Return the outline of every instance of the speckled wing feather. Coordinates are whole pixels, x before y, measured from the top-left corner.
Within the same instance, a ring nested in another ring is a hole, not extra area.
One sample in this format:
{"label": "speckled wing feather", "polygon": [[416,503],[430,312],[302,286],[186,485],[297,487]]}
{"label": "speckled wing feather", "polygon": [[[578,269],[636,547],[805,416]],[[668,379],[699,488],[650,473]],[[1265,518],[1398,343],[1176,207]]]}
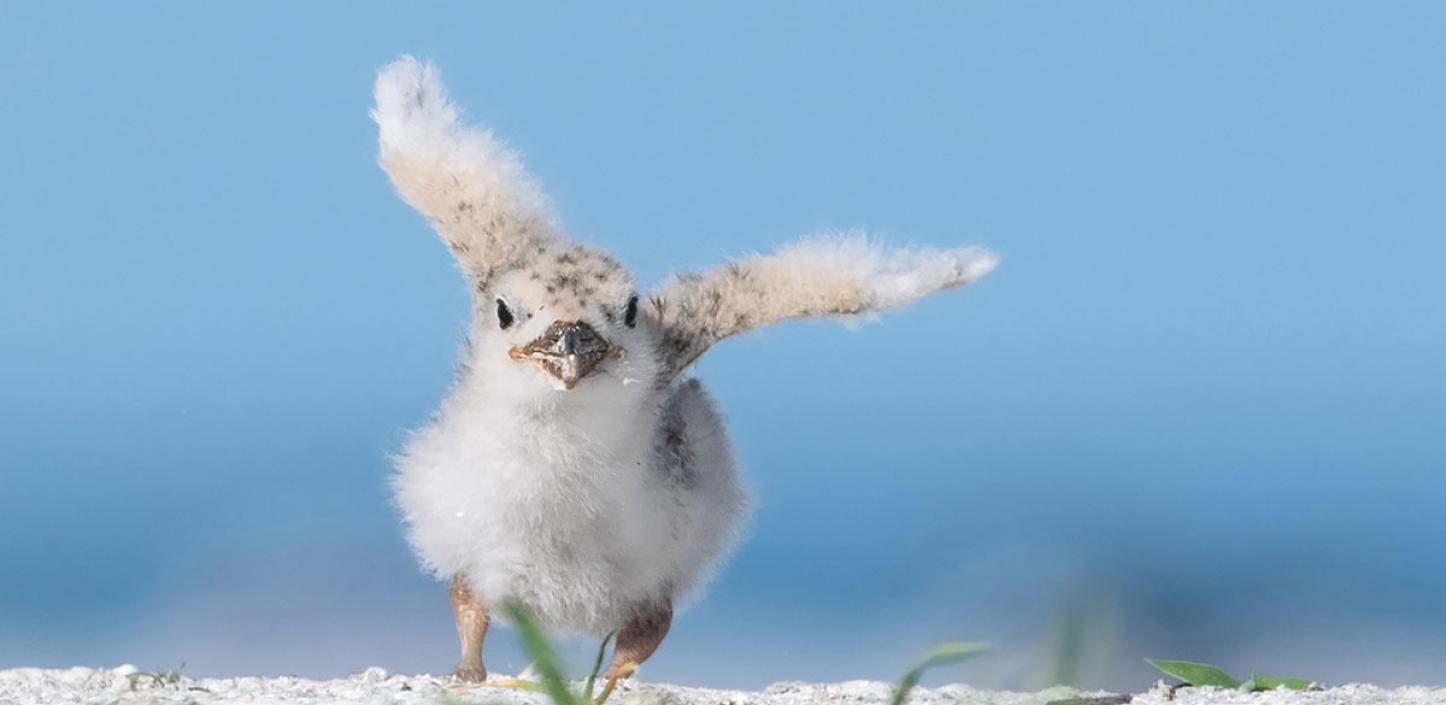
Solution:
{"label": "speckled wing feather", "polygon": [[406,55],[381,70],[375,85],[375,108],[371,114],[379,126],[380,163],[405,201],[428,217],[467,274],[483,289],[501,272],[524,265],[543,246],[563,239],[555,226],[541,191],[525,172],[517,155],[492,137],[489,131],[461,125],[459,110],[447,99],[436,68]]}
{"label": "speckled wing feather", "polygon": [[987,274],[999,262],[996,255],[981,248],[931,249],[889,249],[858,236],[809,239],[771,255],[747,257],[705,273],[676,275],[650,299],[650,312],[659,334],[658,352],[664,372],[662,379],[672,379],[719,340],[762,326],[786,320],[810,317],[865,316],[902,306],[929,294],[962,286]]}

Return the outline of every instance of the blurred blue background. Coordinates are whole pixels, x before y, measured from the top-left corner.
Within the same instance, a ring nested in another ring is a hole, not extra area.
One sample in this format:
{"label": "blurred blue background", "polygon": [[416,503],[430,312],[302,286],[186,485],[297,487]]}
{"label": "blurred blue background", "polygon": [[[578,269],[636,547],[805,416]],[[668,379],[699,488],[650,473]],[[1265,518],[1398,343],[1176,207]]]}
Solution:
{"label": "blurred blue background", "polygon": [[[1142,656],[1184,658],[1331,681],[1446,682],[1446,7],[1438,3],[984,3],[514,7],[412,3],[3,3],[0,20],[0,667],[134,664],[204,673],[346,674],[369,665],[439,673],[455,661],[445,589],[421,576],[401,539],[387,495],[388,457],[445,393],[465,322],[468,292],[424,221],[397,199],[376,163],[369,88],[376,68],[407,51],[438,62],[458,102],[519,149],[578,238],[613,249],[645,282],[829,228],[863,227],[902,243],[990,245],[1005,261],[989,279],[855,330],[827,323],[784,325],[721,345],[698,368],[726,408],[758,506],[748,542],[644,672],[648,679],[749,688],[784,679],[892,678],[929,644],[951,638],[994,640],[993,654],[933,679],[1030,688],[1058,679],[1130,689],[1153,681]],[[493,671],[513,672],[525,662],[511,634],[498,630],[488,648]]]}

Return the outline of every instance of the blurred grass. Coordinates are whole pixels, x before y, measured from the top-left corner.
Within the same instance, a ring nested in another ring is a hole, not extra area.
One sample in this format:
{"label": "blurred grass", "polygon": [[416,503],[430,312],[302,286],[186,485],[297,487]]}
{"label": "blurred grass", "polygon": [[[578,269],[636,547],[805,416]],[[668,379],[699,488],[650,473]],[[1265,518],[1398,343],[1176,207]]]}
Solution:
{"label": "blurred grass", "polygon": [[543,689],[555,705],[585,705],[582,696],[571,691],[563,677],[559,658],[547,639],[540,625],[530,610],[515,600],[510,600],[503,605],[503,611],[512,620],[541,680]]}
{"label": "blurred grass", "polygon": [[1305,690],[1320,689],[1319,684],[1304,679],[1283,677],[1253,675],[1242,683],[1218,667],[1210,664],[1175,660],[1159,660],[1146,658],[1146,662],[1162,672],[1179,679],[1183,684],[1195,686],[1210,686],[1247,692],[1258,692],[1284,688],[1290,690]]}
{"label": "blurred grass", "polygon": [[[1113,610],[1096,600],[1073,598],[1063,603],[1057,617],[1056,633],[1038,690],[1054,686],[1066,686],[1082,690],[1093,688],[1092,682],[1099,677],[1099,663],[1113,632]],[[511,620],[541,682],[514,681],[511,686],[545,693],[554,705],[602,705],[612,692],[612,681],[595,700],[594,689],[610,643],[617,633],[609,633],[600,644],[588,676],[575,691],[565,679],[560,659],[536,617],[521,602],[509,601],[501,607]],[[1150,665],[1182,681],[1183,685],[1209,686],[1253,692],[1283,688],[1295,690],[1318,689],[1318,684],[1303,679],[1253,675],[1243,683],[1213,665],[1186,661],[1145,659]],[[889,705],[905,705],[910,693],[929,670],[962,662],[990,649],[990,645],[982,642],[948,642],[926,651],[920,661],[901,676],[891,696]],[[158,682],[178,682],[180,678],[179,670],[154,676]]]}
{"label": "blurred grass", "polygon": [[1100,688],[1105,680],[1108,656],[1113,650],[1118,623],[1116,606],[1113,600],[1085,587],[1076,586],[1058,602],[1050,640],[1044,662],[1037,675],[1028,682],[1029,687],[1036,690],[1058,685],[1068,686],[1084,690]]}
{"label": "blurred grass", "polygon": [[170,670],[153,672],[141,672],[133,673],[127,676],[129,688],[133,691],[137,690],[142,681],[147,681],[152,687],[181,689],[184,681],[184,674],[187,664],[183,661],[179,667]]}
{"label": "blurred grass", "polygon": [[[560,659],[548,640],[540,624],[531,611],[517,601],[510,601],[503,604],[503,611],[512,621],[541,681],[540,690],[546,693],[554,705],[602,705],[611,693],[610,686],[594,702],[593,689],[604,660],[608,644],[615,637],[615,632],[607,635],[599,647],[593,666],[580,691],[574,693],[564,678]],[[910,692],[926,672],[932,669],[962,662],[989,649],[990,645],[980,642],[951,642],[935,646],[926,652],[920,662],[902,675],[892,694],[890,705],[904,705]],[[533,685],[519,680],[515,685],[528,690]]]}
{"label": "blurred grass", "polygon": [[890,705],[903,705],[909,693],[918,683],[923,674],[931,669],[961,662],[989,649],[990,645],[980,642],[952,642],[936,646],[926,652],[920,663],[903,674],[896,687],[890,701]]}
{"label": "blurred grass", "polygon": [[605,636],[600,645],[591,671],[587,677],[583,691],[583,701],[588,702],[593,700],[595,682],[600,671],[605,657],[608,645],[616,636],[619,631],[615,630]]}

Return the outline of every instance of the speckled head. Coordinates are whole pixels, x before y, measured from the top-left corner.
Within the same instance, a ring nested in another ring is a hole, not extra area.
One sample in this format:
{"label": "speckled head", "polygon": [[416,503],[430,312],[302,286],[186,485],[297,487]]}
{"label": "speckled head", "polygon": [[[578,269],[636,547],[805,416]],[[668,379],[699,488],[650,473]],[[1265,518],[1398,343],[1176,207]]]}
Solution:
{"label": "speckled head", "polygon": [[[519,366],[530,367],[549,378],[554,389],[571,390],[602,372],[622,373],[630,358],[652,356],[645,336],[639,333],[639,302],[632,276],[619,262],[604,252],[578,245],[539,245],[524,262],[500,275],[479,302],[481,318],[500,334],[506,355]],[[499,346],[489,345],[483,354],[497,354]]]}

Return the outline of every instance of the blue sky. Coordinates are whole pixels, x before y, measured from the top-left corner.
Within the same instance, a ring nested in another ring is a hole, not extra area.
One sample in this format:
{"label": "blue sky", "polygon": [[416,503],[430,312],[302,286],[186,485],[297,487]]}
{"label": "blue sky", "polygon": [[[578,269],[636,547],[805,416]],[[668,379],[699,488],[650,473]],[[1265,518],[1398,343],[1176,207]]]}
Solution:
{"label": "blue sky", "polygon": [[[1436,3],[1018,3],[546,6],[255,3],[196,6],[8,3],[0,7],[0,452],[0,666],[188,662],[194,673],[344,673],[372,665],[438,672],[454,659],[446,601],[408,557],[386,497],[387,457],[444,393],[466,315],[466,289],[424,223],[393,195],[376,162],[368,95],[374,70],[403,52],[436,60],[459,103],[520,150],[577,238],[612,249],[646,282],[830,228],[864,228],[904,244],[986,244],[1005,260],[986,281],[855,330],[817,322],[779,327],[719,346],[698,368],[726,409],[758,507],[747,544],[645,672],[648,678],[751,687],[782,679],[890,678],[934,640],[993,639],[994,654],[947,677],[1027,688],[1047,676],[1054,635],[1073,609],[1089,615],[1093,681],[1128,689],[1152,680],[1139,656],[1178,657],[1333,680],[1446,682],[1446,512],[1446,129],[1446,10]],[[521,666],[513,639],[500,632],[488,648],[495,669]]]}

